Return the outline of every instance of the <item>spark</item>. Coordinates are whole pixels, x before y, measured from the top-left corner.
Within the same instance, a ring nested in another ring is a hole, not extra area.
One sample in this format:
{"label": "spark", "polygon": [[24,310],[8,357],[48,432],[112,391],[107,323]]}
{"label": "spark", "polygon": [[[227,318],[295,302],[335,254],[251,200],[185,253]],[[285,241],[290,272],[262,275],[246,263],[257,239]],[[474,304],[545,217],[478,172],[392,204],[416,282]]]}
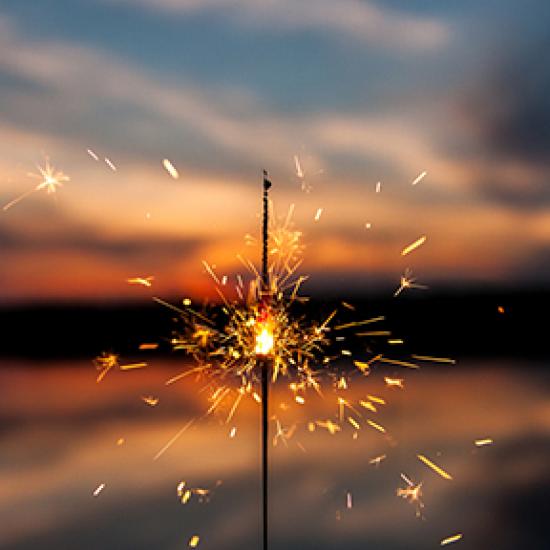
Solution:
{"label": "spark", "polygon": [[166,158],[162,160],[162,164],[165,169],[172,178],[177,180],[179,178],[179,174],[177,170],[170,160]]}
{"label": "spark", "polygon": [[382,426],[371,420],[367,420],[367,423],[372,427],[382,433],[386,433],[386,429]]}
{"label": "spark", "polygon": [[422,236],[402,250],[401,255],[403,256],[407,255],[425,243],[427,239],[426,235]]}
{"label": "spark", "polygon": [[318,208],[317,212],[316,213],[315,218],[314,218],[316,222],[320,220],[323,210],[323,208]]}
{"label": "spark", "polygon": [[155,350],[157,349],[159,345],[156,343],[143,343],[139,345],[139,350]]}
{"label": "spark", "polygon": [[135,363],[120,365],[120,370],[132,370],[147,367],[147,363],[145,362],[138,362],[140,363]]}
{"label": "spark", "polygon": [[360,400],[359,403],[361,406],[372,412],[377,412],[377,408],[372,403],[368,401]]}
{"label": "spark", "polygon": [[232,428],[229,435],[230,438],[234,438],[235,437],[237,432],[237,428],[236,427],[232,427]]}
{"label": "spark", "polygon": [[489,445],[493,444],[493,439],[489,438],[484,438],[486,439],[479,439],[474,442],[477,447],[480,447]]}
{"label": "spark", "polygon": [[195,419],[192,419],[185,424],[156,454],[153,459],[155,461],[159,459],[177,440],[193,423]]}
{"label": "spark", "polygon": [[117,168],[111,160],[107,157],[106,158],[105,156],[104,161],[111,170],[115,172],[117,171]]}
{"label": "spark", "polygon": [[305,174],[303,170],[302,169],[300,161],[297,155],[294,155],[294,159],[296,174],[299,179],[303,179],[305,178]]}
{"label": "spark", "polygon": [[445,358],[429,356],[417,355],[412,355],[412,358],[423,361],[427,361],[439,363],[443,363],[456,364],[456,360],[449,358]]}
{"label": "spark", "polygon": [[505,312],[505,310],[503,306],[498,306],[497,311],[499,312],[497,313],[504,314]]}
{"label": "spark", "polygon": [[412,182],[412,184],[413,186],[418,184],[419,183],[424,179],[427,174],[427,171],[424,171],[418,175]]}
{"label": "spark", "polygon": [[446,538],[441,541],[440,545],[443,546],[459,541],[464,536],[460,533]]}
{"label": "spark", "polygon": [[386,455],[384,454],[383,454],[369,460],[369,464],[373,465],[376,467],[378,467],[382,461],[386,459]]}
{"label": "spark", "polygon": [[116,446],[120,446],[124,445],[125,441],[126,440],[122,437],[118,439],[116,443],[118,445]]}
{"label": "spark", "polygon": [[377,360],[384,363],[394,364],[402,367],[414,369],[418,369],[421,368],[417,365],[413,363],[393,359],[385,357],[381,357]]}
{"label": "spark", "polygon": [[198,545],[200,541],[200,537],[197,535],[193,535],[190,540],[189,543],[189,547],[192,548],[196,548]]}
{"label": "spark", "polygon": [[297,427],[295,424],[287,428],[283,427],[279,419],[276,419],[276,432],[273,438],[273,445],[276,446],[279,440],[283,442],[284,445],[288,447],[288,440],[292,438],[295,432]]}
{"label": "spark", "polygon": [[394,387],[402,389],[404,389],[404,380],[399,378],[384,377],[385,384],[389,387]]}
{"label": "spark", "polygon": [[156,406],[159,402],[159,398],[158,398],[151,396],[143,396],[142,399],[143,402],[148,405],[152,407]]}
{"label": "spark", "polygon": [[371,229],[372,228],[372,224],[370,222],[366,222],[365,224],[365,228],[367,229]]}
{"label": "spark", "polygon": [[119,366],[119,357],[117,354],[104,352],[99,356],[95,358],[93,362],[96,368],[96,369],[100,371],[96,379],[97,383],[101,382],[110,370]]}
{"label": "spark", "polygon": [[4,205],[3,210],[6,211],[33,193],[38,192],[45,189],[47,194],[54,194],[58,188],[62,186],[64,182],[70,181],[69,177],[61,171],[57,169],[49,163],[47,159],[44,166],[37,166],[38,172],[29,174],[30,178],[39,179],[40,181],[35,187]]}
{"label": "spark", "polygon": [[425,285],[416,283],[416,279],[412,275],[412,271],[408,267],[403,274],[400,279],[400,285],[393,295],[396,297],[402,293],[406,289],[425,289],[429,288]]}
{"label": "spark", "polygon": [[346,499],[346,505],[347,509],[351,509],[353,506],[353,501],[352,494],[349,492],[347,492]]}
{"label": "spark", "polygon": [[341,330],[365,325],[385,320],[385,316],[379,316],[377,317],[368,319],[360,321],[356,321],[348,323],[335,326],[333,330]]}
{"label": "spark", "polygon": [[98,156],[93,150],[88,148],[87,151],[88,155],[96,161],[99,161],[99,157]]}
{"label": "spark", "polygon": [[386,401],[384,399],[377,396],[372,395],[368,395],[367,397],[369,400],[381,405],[385,405],[386,403]]}
{"label": "spark", "polygon": [[361,427],[359,423],[352,417],[348,417],[348,420],[351,425],[357,430],[360,430]]}
{"label": "spark", "polygon": [[94,497],[98,497],[105,487],[106,485],[105,483],[101,483],[92,493]]}
{"label": "spark", "polygon": [[452,476],[440,467],[423,455],[419,454],[421,455],[417,455],[417,458],[439,475],[443,478],[449,480],[453,480]]}
{"label": "spark", "polygon": [[333,422],[330,420],[323,421],[319,420],[315,424],[320,427],[325,429],[332,435],[334,435],[341,430],[341,427],[337,424]]}
{"label": "spark", "polygon": [[141,285],[147,287],[151,287],[153,282],[154,278],[153,276],[149,276],[147,277],[135,277],[126,279],[126,282],[131,285]]}
{"label": "spark", "polygon": [[376,188],[375,186],[376,193],[380,193],[381,189],[381,183],[380,181],[376,183]]}
{"label": "spark", "polygon": [[416,516],[419,517],[421,516],[421,511],[424,507],[424,503],[422,501],[422,483],[416,484],[406,476],[403,474],[401,474],[401,478],[407,483],[407,487],[397,489],[397,496],[401,497],[416,507]]}

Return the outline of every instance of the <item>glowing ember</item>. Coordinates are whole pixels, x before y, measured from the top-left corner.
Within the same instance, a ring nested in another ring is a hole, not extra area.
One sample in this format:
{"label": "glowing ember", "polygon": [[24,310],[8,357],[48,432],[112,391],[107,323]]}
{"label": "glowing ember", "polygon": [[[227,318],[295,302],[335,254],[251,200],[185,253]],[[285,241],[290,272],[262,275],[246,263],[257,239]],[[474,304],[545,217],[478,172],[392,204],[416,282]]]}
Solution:
{"label": "glowing ember", "polygon": [[92,493],[94,497],[98,497],[105,487],[106,485],[105,483],[101,483]]}
{"label": "glowing ember", "polygon": [[401,255],[404,256],[412,252],[422,245],[426,242],[427,238],[426,236],[421,236],[421,237],[406,247],[402,250]]}
{"label": "glowing ember", "polygon": [[177,179],[179,178],[179,174],[177,170],[170,160],[165,158],[164,160],[163,158],[162,164],[165,169],[168,173],[173,179]]}
{"label": "glowing ember", "polygon": [[424,171],[418,175],[413,181],[412,184],[413,186],[416,185],[424,179],[428,172]]}
{"label": "glowing ember", "polygon": [[154,278],[153,276],[150,276],[146,277],[137,277],[129,278],[126,280],[128,284],[133,285],[141,285],[147,287],[151,287],[153,282]]}
{"label": "glowing ember", "polygon": [[480,447],[489,445],[493,444],[493,439],[489,438],[485,438],[487,439],[479,439],[474,442],[477,447]]}
{"label": "glowing ember", "polygon": [[451,475],[447,473],[447,472],[423,455],[417,455],[418,459],[421,461],[444,479],[451,480],[453,479]]}
{"label": "glowing ember", "polygon": [[440,545],[443,546],[459,541],[464,536],[460,533],[446,538],[441,541]]}

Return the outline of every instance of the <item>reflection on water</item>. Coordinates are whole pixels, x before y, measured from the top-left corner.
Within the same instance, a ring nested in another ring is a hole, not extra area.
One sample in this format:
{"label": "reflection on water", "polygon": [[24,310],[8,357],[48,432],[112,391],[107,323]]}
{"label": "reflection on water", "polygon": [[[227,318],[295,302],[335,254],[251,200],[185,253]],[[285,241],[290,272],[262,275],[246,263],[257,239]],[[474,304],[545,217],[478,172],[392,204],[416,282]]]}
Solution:
{"label": "reflection on water", "polygon": [[[384,396],[390,404],[371,417],[388,429],[387,437],[364,424],[355,441],[351,425],[332,437],[323,429],[310,434],[304,427],[309,419],[330,419],[336,412],[333,395],[313,402],[307,408],[294,404],[286,411],[276,406],[273,412],[287,426],[297,422],[300,428],[287,445],[279,443],[272,451],[272,549],[421,549],[438,547],[441,539],[459,532],[464,534],[459,547],[481,549],[547,548],[544,512],[550,481],[549,463],[550,403],[546,391],[548,376],[524,363],[506,366],[482,364],[427,368],[419,372],[406,372],[406,391],[385,389],[376,375],[355,383],[349,397],[356,400],[371,392]],[[259,512],[258,406],[252,402],[244,405],[229,426],[222,417],[210,417],[193,426],[156,462],[151,458],[191,418],[203,414],[207,398],[191,380],[167,388],[162,383],[176,372],[171,364],[157,365],[148,370],[110,374],[100,386],[95,384],[93,369],[89,365],[39,366],[4,363],[0,372],[0,423],[0,548],[13,550],[42,549],[183,549],[192,535],[201,535],[200,549],[258,548]],[[396,496],[401,472],[424,485],[425,519],[416,519],[414,508]],[[182,480],[195,487],[216,488],[208,504],[192,499],[186,506],[177,501],[176,486]],[[416,459],[417,452],[428,455],[453,475],[453,481],[442,479]],[[473,440],[486,437],[494,438],[493,446],[476,449]],[[146,394],[161,397],[157,407],[149,407],[140,398]],[[389,457],[377,467],[369,464],[370,459],[384,453]],[[353,508],[346,509],[346,493],[353,494]],[[102,482],[106,486],[96,499],[91,494]],[[273,403],[280,403],[284,397],[277,392]],[[234,438],[228,437],[233,426],[238,427]]]}

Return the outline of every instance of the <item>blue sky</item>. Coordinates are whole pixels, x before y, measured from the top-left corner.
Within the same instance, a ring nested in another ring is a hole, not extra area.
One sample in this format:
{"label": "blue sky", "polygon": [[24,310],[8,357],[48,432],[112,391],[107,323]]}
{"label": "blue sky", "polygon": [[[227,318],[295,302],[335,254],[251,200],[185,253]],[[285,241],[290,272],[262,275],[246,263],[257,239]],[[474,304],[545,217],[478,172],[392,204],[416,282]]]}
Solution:
{"label": "blue sky", "polygon": [[[352,284],[360,290],[374,280],[393,283],[405,267],[412,267],[432,285],[493,284],[528,285],[546,283],[549,274],[550,206],[548,150],[550,146],[550,71],[544,57],[549,48],[548,7],[543,0],[466,2],[342,0],[84,0],[4,1],[0,10],[0,176],[0,197],[4,204],[33,185],[28,176],[45,157],[72,177],[55,202],[38,192],[0,218],[0,247],[10,260],[1,280],[6,299],[78,298],[133,292],[118,287],[125,274],[154,270],[164,292],[200,291],[200,259],[207,256],[230,273],[236,269],[234,255],[244,233],[255,231],[257,181],[261,168],[268,167],[276,184],[275,199],[282,212],[293,202],[308,243],[309,269],[328,285]],[[429,235],[429,247],[405,265],[398,250],[421,234]],[[170,158],[183,176],[175,183],[160,167],[162,158]],[[115,161],[118,171],[114,173],[85,153],[88,148]],[[304,193],[295,172],[294,155],[302,162],[311,193]],[[429,172],[419,185],[410,184],[421,171]],[[86,283],[71,284],[70,273],[77,273]],[[312,220],[322,206],[322,224]],[[376,181],[382,181],[382,193],[374,193]],[[151,247],[161,250],[151,263]],[[120,257],[120,246],[133,251]]]}

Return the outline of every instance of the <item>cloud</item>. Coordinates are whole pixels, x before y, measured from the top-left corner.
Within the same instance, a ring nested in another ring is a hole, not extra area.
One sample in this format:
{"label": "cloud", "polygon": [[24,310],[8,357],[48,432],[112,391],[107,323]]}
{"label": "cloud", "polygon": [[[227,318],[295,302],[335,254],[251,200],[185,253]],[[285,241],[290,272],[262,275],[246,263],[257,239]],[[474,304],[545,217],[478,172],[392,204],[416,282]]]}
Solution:
{"label": "cloud", "polygon": [[473,139],[486,160],[479,176],[479,187],[488,198],[512,207],[541,209],[550,206],[550,115],[550,102],[547,91],[550,87],[550,67],[540,52],[546,51],[550,44],[550,38],[534,38],[525,46],[511,46],[506,56],[501,54],[486,62],[490,68],[477,78],[466,94],[457,99],[457,110],[470,126]]}
{"label": "cloud", "polygon": [[263,1],[251,0],[108,0],[117,3],[123,2],[140,5],[156,12],[165,12],[171,15],[188,16],[201,13],[216,14],[242,25],[256,26],[267,32],[283,31],[288,32],[314,31],[331,33],[336,36],[349,38],[368,45],[398,50],[402,52],[433,50],[439,48],[447,43],[450,37],[450,29],[441,21],[430,17],[413,15],[378,5],[371,1],[349,0],[270,0]]}

